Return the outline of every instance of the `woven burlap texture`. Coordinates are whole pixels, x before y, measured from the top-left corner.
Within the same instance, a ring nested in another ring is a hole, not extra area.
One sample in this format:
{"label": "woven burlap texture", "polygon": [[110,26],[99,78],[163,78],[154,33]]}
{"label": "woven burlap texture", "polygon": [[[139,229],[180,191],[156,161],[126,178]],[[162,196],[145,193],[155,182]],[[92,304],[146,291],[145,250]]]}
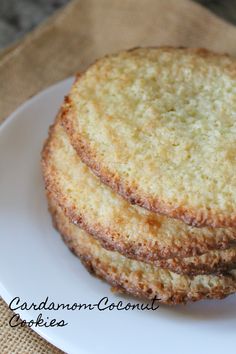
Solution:
{"label": "woven burlap texture", "polygon": [[[227,52],[236,56],[236,28],[218,18],[200,6],[188,0],[128,0],[124,1],[116,0],[81,0],[79,1],[71,1],[65,8],[19,42],[0,54],[0,121],[2,121],[24,101],[44,88],[77,72],[82,70],[97,58],[105,54],[127,48],[139,46],[152,46],[165,45],[199,47],[204,47],[221,52]],[[1,299],[0,304],[0,352],[6,354],[25,354],[62,353],[42,339],[29,328],[18,328],[12,329],[8,324],[11,313],[6,304]]]}

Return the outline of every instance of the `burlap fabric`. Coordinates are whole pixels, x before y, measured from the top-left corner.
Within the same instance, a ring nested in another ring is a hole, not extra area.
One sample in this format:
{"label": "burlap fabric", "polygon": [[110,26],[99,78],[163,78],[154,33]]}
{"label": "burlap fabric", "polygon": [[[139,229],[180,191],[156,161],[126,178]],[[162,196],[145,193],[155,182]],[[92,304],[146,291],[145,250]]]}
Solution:
{"label": "burlap fabric", "polygon": [[[163,45],[205,47],[218,51],[236,55],[236,28],[219,19],[202,7],[188,0],[89,0],[71,1],[62,11],[50,18],[43,26],[38,28],[27,36],[20,42],[0,54],[0,121],[2,121],[24,101],[44,88],[73,74],[77,71],[82,70],[95,59],[107,53],[130,47],[153,45]],[[56,353],[62,353],[42,339],[29,328],[22,328],[12,329],[8,324],[11,313],[4,302],[0,299],[0,352],[5,354]]]}

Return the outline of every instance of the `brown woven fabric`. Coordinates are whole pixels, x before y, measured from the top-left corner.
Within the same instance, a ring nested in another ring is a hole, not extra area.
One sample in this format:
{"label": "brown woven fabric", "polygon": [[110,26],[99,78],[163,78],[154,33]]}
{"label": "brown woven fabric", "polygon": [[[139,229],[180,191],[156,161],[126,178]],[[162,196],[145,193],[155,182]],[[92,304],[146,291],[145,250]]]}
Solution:
{"label": "brown woven fabric", "polygon": [[47,342],[29,328],[27,327],[20,327],[10,328],[9,321],[13,313],[2,299],[0,299],[0,352],[4,354],[57,354],[64,353]]}
{"label": "brown woven fabric", "polygon": [[0,60],[0,114],[4,117],[14,110],[19,104],[42,89],[84,68],[96,58],[112,51],[137,46],[166,44],[170,45],[195,46],[202,46],[218,51],[229,52],[236,55],[236,29],[231,25],[225,23],[198,5],[186,0],[129,0],[125,1],[113,0],[82,0],[72,2],[43,26],[34,31]]}
{"label": "brown woven fabric", "polygon": [[[236,56],[236,27],[226,23],[193,2],[186,0],[129,0],[125,1],[115,0],[81,0],[79,1],[71,1],[68,6],[51,18],[43,25],[27,36],[20,42],[0,54],[0,121],[17,108],[19,104],[46,87],[73,74],[77,71],[83,70],[86,66],[97,58],[107,53],[130,47],[153,45],[165,45],[199,47],[205,47],[221,52],[227,52]],[[54,353],[61,353],[28,328],[13,329],[8,325],[11,313],[4,302],[0,299],[0,351],[5,354]]]}

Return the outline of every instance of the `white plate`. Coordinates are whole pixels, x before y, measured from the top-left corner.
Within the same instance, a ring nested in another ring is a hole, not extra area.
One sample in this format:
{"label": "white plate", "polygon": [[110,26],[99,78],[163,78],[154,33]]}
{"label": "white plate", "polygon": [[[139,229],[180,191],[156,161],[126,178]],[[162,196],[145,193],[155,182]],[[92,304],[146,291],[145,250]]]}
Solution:
{"label": "white plate", "polygon": [[[70,304],[76,303],[97,303],[103,296],[108,296],[110,302],[117,302],[121,299],[126,303],[129,299],[112,294],[107,284],[89,275],[81,265],[78,259],[71,254],[53,228],[48,214],[40,168],[40,152],[50,124],[52,123],[64,96],[68,91],[73,79],[68,79],[48,89],[26,102],[3,124],[0,130],[0,290],[2,296],[8,304],[15,297],[19,295],[22,301],[39,303],[49,296],[49,302]],[[63,310],[55,311],[17,311],[25,320],[36,319],[40,312],[45,320],[55,318],[69,323],[66,327],[34,328],[41,336],[68,353],[118,354],[133,353],[171,353],[180,354],[219,353],[232,351],[235,346],[236,314],[236,306],[235,295],[222,301],[204,301],[190,305],[171,308],[164,306],[155,311],[107,311],[90,310],[71,311]]]}

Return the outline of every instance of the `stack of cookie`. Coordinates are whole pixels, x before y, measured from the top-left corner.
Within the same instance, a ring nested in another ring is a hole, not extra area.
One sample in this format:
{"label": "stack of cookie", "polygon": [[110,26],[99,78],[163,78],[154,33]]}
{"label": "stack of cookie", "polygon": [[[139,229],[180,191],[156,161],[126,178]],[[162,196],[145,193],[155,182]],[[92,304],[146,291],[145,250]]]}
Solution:
{"label": "stack of cookie", "polygon": [[122,291],[151,300],[155,295],[162,303],[173,304],[209,298],[222,298],[236,291],[236,215],[236,81],[235,77],[236,61],[225,55],[218,55],[202,49],[164,48],[139,48],[104,57],[89,67],[87,71],[78,76],[58,115],[43,149],[42,158],[43,171],[49,206],[55,225],[72,251],[79,257],[88,269]]}

